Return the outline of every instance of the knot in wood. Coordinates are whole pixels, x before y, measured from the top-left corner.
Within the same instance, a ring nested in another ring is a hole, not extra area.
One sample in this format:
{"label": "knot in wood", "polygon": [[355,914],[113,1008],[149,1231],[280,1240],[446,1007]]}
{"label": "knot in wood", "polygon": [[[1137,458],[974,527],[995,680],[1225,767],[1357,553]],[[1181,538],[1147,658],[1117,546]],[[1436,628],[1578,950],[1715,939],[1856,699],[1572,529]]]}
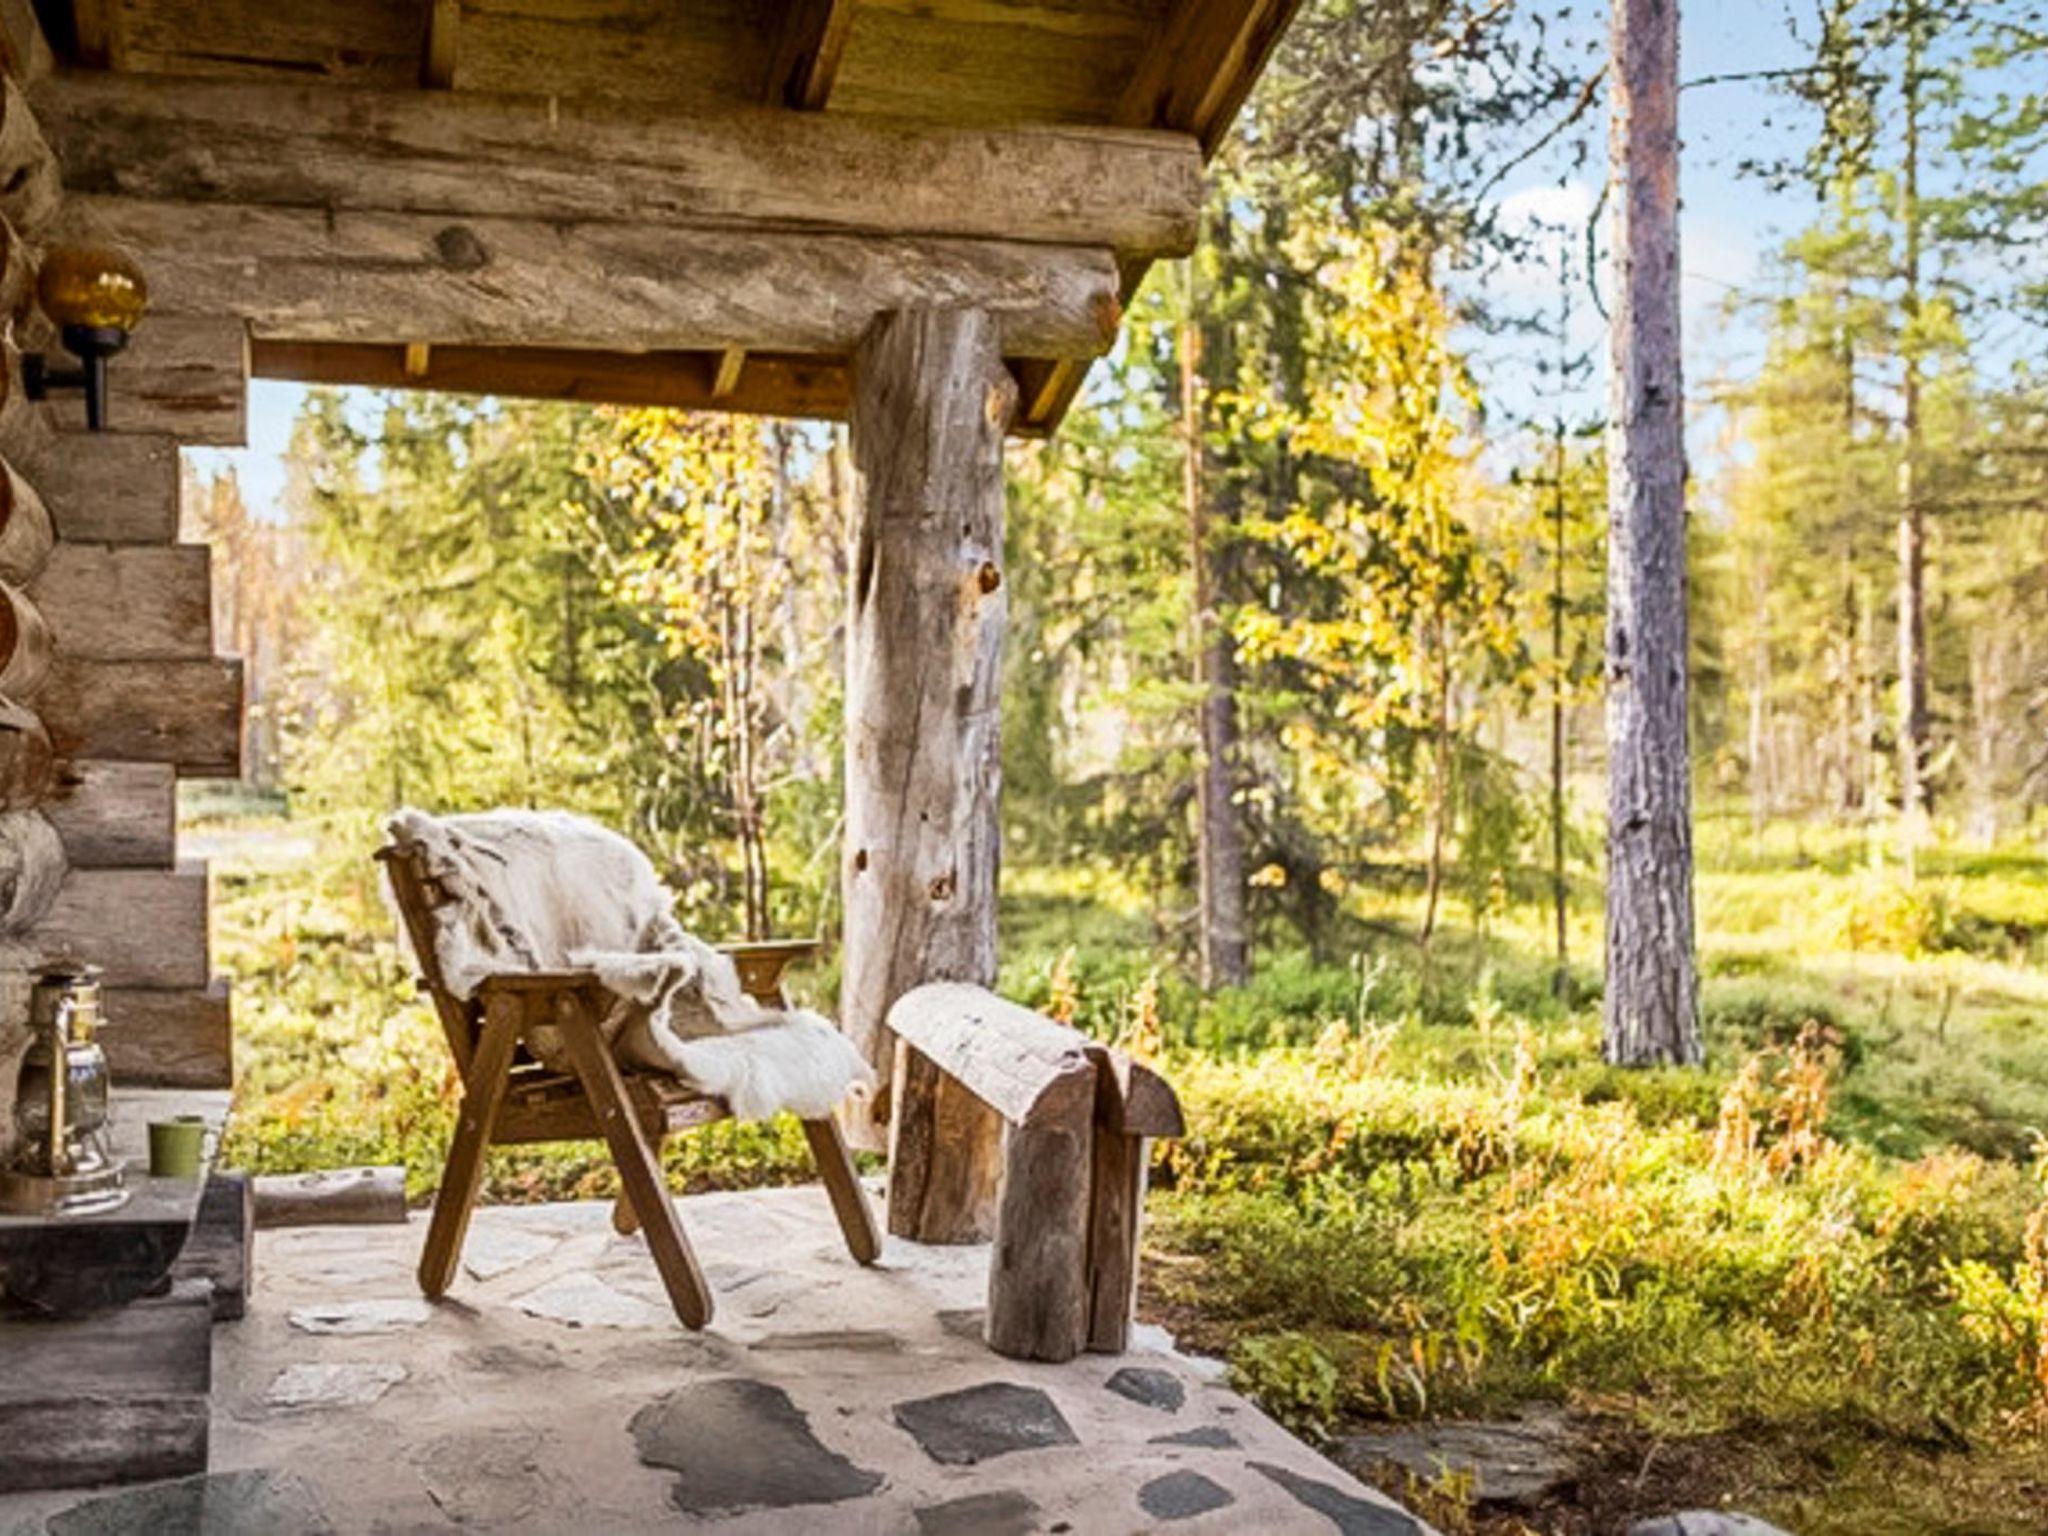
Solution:
{"label": "knot in wood", "polygon": [[865,872],[868,866],[869,858],[867,850],[863,848],[856,851],[853,860],[853,865],[856,872]]}
{"label": "knot in wood", "polygon": [[932,881],[929,890],[930,899],[936,902],[948,900],[954,893],[957,887],[957,871],[949,871]]}
{"label": "knot in wood", "polygon": [[1000,432],[1006,428],[1014,411],[1017,399],[1017,388],[1013,379],[1006,373],[990,382],[984,400],[985,417],[990,427]]}
{"label": "knot in wood", "polygon": [[434,240],[435,250],[443,266],[455,272],[473,272],[489,264],[489,252],[479,237],[469,227],[457,224],[448,226],[439,231]]}
{"label": "knot in wood", "polygon": [[980,591],[985,595],[995,592],[1001,585],[1002,577],[999,569],[993,561],[984,561],[980,566],[977,573],[977,583]]}

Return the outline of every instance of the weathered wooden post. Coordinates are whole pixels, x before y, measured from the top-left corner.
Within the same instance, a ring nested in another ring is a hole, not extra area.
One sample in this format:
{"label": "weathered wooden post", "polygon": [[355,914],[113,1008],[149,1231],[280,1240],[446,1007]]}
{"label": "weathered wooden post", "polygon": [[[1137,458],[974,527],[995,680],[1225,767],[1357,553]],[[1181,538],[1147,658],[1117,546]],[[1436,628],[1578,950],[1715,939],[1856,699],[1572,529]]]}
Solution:
{"label": "weathered wooden post", "polygon": [[896,1235],[927,1242],[981,1241],[993,1231],[1001,1124],[991,1111],[913,1052],[899,1050],[884,1021],[890,1005],[909,988],[938,979],[992,986],[996,969],[996,892],[999,862],[999,686],[1004,625],[1002,444],[1016,399],[993,317],[977,309],[888,312],[878,319],[855,353],[851,442],[858,481],[847,642],[846,819],[842,870],[845,920],[841,1018],[884,1082],[874,1116],[853,1131],[869,1147],[877,1144],[881,1109],[890,1113],[888,1227]]}

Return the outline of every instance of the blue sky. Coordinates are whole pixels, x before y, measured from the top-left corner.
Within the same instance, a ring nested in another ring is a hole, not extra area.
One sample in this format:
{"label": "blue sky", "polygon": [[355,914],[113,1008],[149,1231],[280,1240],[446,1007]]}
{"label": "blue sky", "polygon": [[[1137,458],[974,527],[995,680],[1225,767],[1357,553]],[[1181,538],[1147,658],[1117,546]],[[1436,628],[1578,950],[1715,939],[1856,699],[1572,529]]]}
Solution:
{"label": "blue sky", "polygon": [[[1756,151],[1761,137],[1784,135],[1795,118],[1783,98],[1764,81],[1695,86],[1683,96],[1683,262],[1688,380],[1695,388],[1718,374],[1746,372],[1760,354],[1760,338],[1751,326],[1729,320],[1721,308],[1726,295],[1757,277],[1764,254],[1805,215],[1804,198],[1777,196],[1735,172],[1743,153]],[[1785,25],[1783,0],[1688,0],[1683,13],[1683,73],[1686,79],[1787,67],[1803,61]],[[251,385],[248,447],[191,454],[202,475],[232,466],[253,509],[278,509],[284,489],[283,456],[303,389],[295,384],[258,380]],[[1596,199],[1597,185],[1582,177],[1559,186],[1556,171],[1534,165],[1504,188],[1509,213],[1583,224]],[[1504,279],[1548,307],[1555,277],[1537,265]],[[1502,359],[1486,381],[1492,390],[1514,389],[1512,359]],[[1599,323],[1589,304],[1579,301],[1583,343],[1597,342]],[[1596,409],[1599,383],[1589,387],[1582,408]]]}

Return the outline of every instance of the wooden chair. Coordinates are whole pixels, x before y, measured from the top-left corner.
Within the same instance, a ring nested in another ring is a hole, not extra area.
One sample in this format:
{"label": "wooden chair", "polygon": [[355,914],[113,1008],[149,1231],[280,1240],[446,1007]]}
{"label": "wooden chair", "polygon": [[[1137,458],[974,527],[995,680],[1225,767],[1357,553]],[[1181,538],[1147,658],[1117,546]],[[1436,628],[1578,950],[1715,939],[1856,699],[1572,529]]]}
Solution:
{"label": "wooden chair", "polygon": [[[437,963],[431,912],[452,899],[426,872],[417,853],[401,845],[378,850],[421,973],[420,989],[433,1000],[463,1083],[462,1105],[419,1268],[420,1287],[430,1297],[441,1297],[452,1283],[489,1146],[603,1138],[617,1164],[624,1189],[614,1210],[614,1224],[624,1233],[642,1226],[676,1315],[687,1328],[702,1329],[712,1317],[713,1300],[665,1185],[659,1156],[664,1137],[728,1117],[728,1106],[671,1076],[624,1068],[603,1039],[600,1025],[613,1000],[591,973],[576,971],[510,974],[488,979],[467,1002],[448,990]],[[803,1129],[851,1254],[863,1266],[875,1262],[882,1246],[876,1220],[834,1120],[803,1120]],[[746,991],[761,1003],[782,1005],[781,972],[791,960],[816,952],[814,941],[729,945]],[[555,1073],[523,1050],[525,1031],[542,1022],[558,1026],[575,1066],[572,1074]]]}

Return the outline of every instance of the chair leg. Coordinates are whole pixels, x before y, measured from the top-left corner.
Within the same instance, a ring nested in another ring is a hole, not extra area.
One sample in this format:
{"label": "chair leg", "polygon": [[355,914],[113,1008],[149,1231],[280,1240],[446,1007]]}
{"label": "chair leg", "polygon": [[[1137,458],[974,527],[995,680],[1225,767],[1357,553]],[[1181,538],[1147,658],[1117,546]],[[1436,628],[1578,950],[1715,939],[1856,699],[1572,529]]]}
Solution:
{"label": "chair leg", "polygon": [[801,1121],[813,1157],[852,1256],[863,1266],[874,1264],[881,1254],[881,1238],[878,1223],[836,1120],[829,1118]]}
{"label": "chair leg", "polygon": [[713,1310],[712,1297],[664,1184],[660,1166],[634,1115],[621,1073],[592,1016],[579,999],[565,1002],[572,1015],[561,1020],[574,1064],[620,1172],[627,1199],[646,1231],[652,1254],[680,1322],[696,1331],[708,1324]]}
{"label": "chair leg", "polygon": [[471,1212],[478,1195],[491,1136],[509,1084],[509,1070],[519,1035],[522,1000],[500,995],[488,999],[485,1025],[465,1078],[459,1118],[435,1204],[418,1272],[421,1289],[431,1299],[445,1294],[453,1279]]}
{"label": "chair leg", "polygon": [[[640,1230],[641,1222],[629,1196],[623,1191],[614,1199],[611,1216],[613,1228],[619,1235],[630,1237]],[[662,1138],[656,1137],[651,1140],[651,1147],[657,1167],[661,1164],[662,1148]]]}

